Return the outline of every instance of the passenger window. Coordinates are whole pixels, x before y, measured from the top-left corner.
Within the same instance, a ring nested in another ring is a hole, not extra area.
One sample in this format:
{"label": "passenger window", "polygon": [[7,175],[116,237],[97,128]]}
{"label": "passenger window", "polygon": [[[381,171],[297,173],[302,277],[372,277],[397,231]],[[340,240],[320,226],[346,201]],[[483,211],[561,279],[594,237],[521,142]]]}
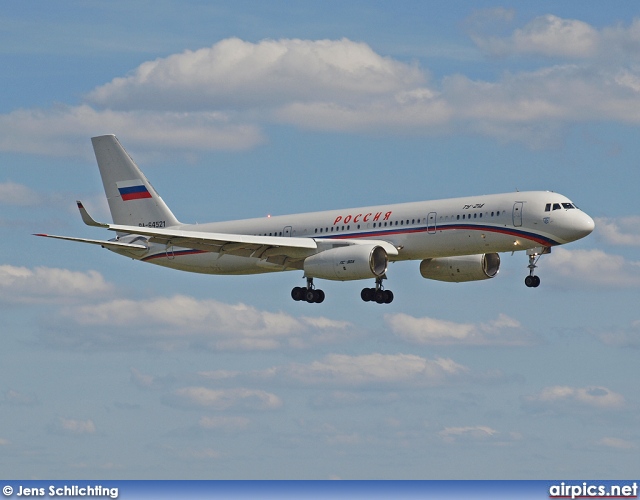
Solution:
{"label": "passenger window", "polygon": [[460,216],[458,213],[457,218],[457,220],[460,220]]}
{"label": "passenger window", "polygon": [[477,213],[474,213],[474,219],[477,218]]}

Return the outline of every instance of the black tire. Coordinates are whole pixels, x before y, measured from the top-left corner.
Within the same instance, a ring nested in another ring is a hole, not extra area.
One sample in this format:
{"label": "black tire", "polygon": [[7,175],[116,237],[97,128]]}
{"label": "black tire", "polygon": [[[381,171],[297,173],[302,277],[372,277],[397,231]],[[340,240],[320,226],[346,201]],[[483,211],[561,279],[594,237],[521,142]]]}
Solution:
{"label": "black tire", "polygon": [[537,287],[539,286],[541,281],[539,277],[538,276],[534,276],[534,280],[532,285],[533,287]]}
{"label": "black tire", "polygon": [[316,289],[314,292],[314,302],[317,303],[321,303],[323,302],[325,298],[325,293],[322,291],[324,290]]}
{"label": "black tire", "polygon": [[375,293],[374,298],[375,302],[379,304],[383,304],[385,301],[385,291],[381,290],[377,290]]}
{"label": "black tire", "polygon": [[306,289],[305,292],[304,301],[305,299],[308,303],[312,303],[315,302],[315,296],[316,298],[315,290],[310,289]]}
{"label": "black tire", "polygon": [[528,287],[533,287],[535,281],[533,276],[527,276],[525,279],[525,285]]}
{"label": "black tire", "polygon": [[372,300],[375,292],[375,290],[371,291],[373,290],[369,288],[363,288],[361,292],[361,298],[364,302],[368,302]]}
{"label": "black tire", "polygon": [[298,287],[294,287],[291,292],[291,296],[294,301],[300,301],[305,299],[305,295],[306,289],[304,288]]}
{"label": "black tire", "polygon": [[389,304],[393,301],[394,297],[393,291],[387,290],[385,291],[384,292],[384,302],[385,304]]}

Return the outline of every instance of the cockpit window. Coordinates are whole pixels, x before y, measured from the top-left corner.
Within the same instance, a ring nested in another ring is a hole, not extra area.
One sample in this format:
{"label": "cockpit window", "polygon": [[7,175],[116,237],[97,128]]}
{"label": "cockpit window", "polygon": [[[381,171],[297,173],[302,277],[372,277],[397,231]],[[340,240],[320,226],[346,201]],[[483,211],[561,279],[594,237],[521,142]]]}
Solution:
{"label": "cockpit window", "polygon": [[547,203],[545,206],[545,212],[553,211],[557,210],[561,210],[562,208],[567,209],[577,209],[578,207],[571,203],[562,202],[564,203]]}

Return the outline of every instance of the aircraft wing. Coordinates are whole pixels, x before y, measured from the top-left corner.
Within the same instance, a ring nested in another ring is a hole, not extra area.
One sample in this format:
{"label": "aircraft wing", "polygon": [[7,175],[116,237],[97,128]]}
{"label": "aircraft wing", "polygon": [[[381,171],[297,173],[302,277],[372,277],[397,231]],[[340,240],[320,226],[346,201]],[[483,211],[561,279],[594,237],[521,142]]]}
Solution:
{"label": "aircraft wing", "polygon": [[294,258],[302,258],[313,253],[318,247],[314,239],[308,238],[260,236],[237,234],[215,233],[167,228],[154,228],[109,224],[107,229],[118,232],[141,235],[150,237],[150,242],[187,248],[246,256],[252,256],[262,258],[274,255],[283,255]]}
{"label": "aircraft wing", "polygon": [[150,237],[149,242],[179,247],[251,257],[265,258],[276,257],[285,257],[290,259],[303,258],[315,252],[318,247],[314,239],[308,238],[262,236],[235,234],[203,232],[169,228],[154,228],[102,223],[94,220],[89,214],[81,202],[77,200],[77,205],[83,221],[89,226],[105,228],[116,232],[140,235]]}

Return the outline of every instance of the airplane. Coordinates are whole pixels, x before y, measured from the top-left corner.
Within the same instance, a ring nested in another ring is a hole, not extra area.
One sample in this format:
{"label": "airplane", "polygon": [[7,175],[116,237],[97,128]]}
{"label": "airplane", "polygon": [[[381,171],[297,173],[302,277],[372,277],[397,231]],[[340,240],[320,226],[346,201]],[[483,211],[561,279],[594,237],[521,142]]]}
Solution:
{"label": "airplane", "polygon": [[114,135],[104,135],[91,139],[112,217],[113,224],[94,221],[81,202],[76,202],[84,224],[114,231],[117,236],[108,241],[46,234],[35,235],[97,245],[129,258],[183,271],[209,274],[240,275],[296,270],[303,271],[306,287],[293,287],[290,295],[295,301],[322,303],[326,294],[314,285],[314,279],[345,281],[372,279],[376,285],[361,290],[362,301],[388,304],[394,300],[393,292],[383,286],[390,262],[420,260],[419,271],[424,278],[448,282],[466,282],[494,278],[500,270],[500,252],[526,251],[529,261],[525,285],[531,288],[539,287],[540,279],[535,273],[539,256],[549,253],[552,247],[572,242],[589,235],[595,228],[594,220],[563,195],[548,191],[517,192],[365,207],[201,224],[182,224],[174,215]]}

